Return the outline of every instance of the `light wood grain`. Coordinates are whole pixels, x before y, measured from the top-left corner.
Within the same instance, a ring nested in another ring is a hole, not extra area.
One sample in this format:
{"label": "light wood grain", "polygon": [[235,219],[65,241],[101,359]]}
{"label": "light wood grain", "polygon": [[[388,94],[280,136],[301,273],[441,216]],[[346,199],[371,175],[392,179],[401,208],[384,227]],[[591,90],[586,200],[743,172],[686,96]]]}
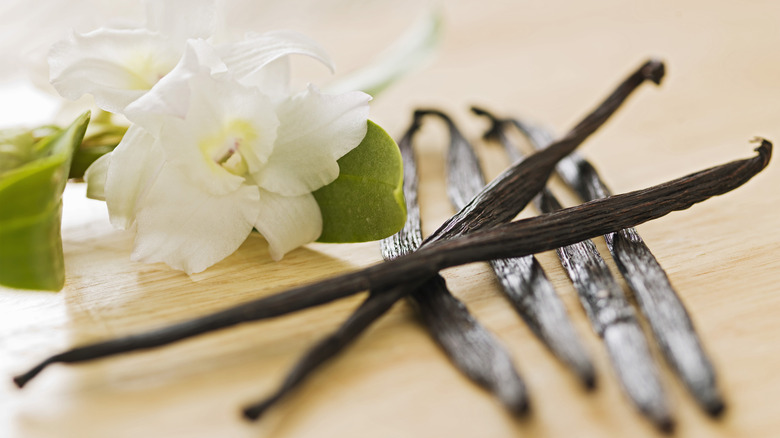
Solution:
{"label": "light wood grain", "polygon": [[[522,421],[512,419],[491,397],[457,373],[427,335],[408,306],[401,303],[344,354],[338,357],[258,424],[243,423],[237,408],[270,392],[299,355],[320,336],[336,326],[360,300],[358,296],[292,316],[234,328],[167,347],[83,365],[51,367],[21,392],[12,387],[10,378],[50,354],[75,345],[159,326],[379,261],[378,244],[310,245],[272,263],[263,240],[253,235],[235,254],[203,273],[190,277],[161,265],[142,265],[129,260],[133,236],[109,227],[103,204],[85,199],[83,185],[68,186],[63,231],[68,283],[60,294],[0,289],[0,435],[24,437],[504,437],[521,436],[550,437],[657,436],[657,432],[633,410],[618,388],[597,337],[590,330],[572,288],[552,253],[539,256],[595,359],[600,378],[598,391],[587,394],[538,342],[497,291],[494,278],[482,263],[444,271],[451,289],[508,347],[531,390],[533,415]],[[399,136],[416,105],[437,106],[451,113],[475,142],[485,125],[467,113],[468,105],[478,103],[499,112],[527,116],[563,132],[602,98],[611,87],[647,56],[659,56],[668,62],[668,75],[661,88],[646,86],[581,151],[596,164],[615,193],[632,190],[753,153],[747,140],[758,134],[780,142],[780,2],[736,2],[660,1],[638,6],[607,0],[584,2],[449,2],[441,6],[447,27],[438,59],[374,100],[371,118]],[[780,232],[780,165],[774,164],[739,190],[639,227],[639,231],[667,271],[689,309],[718,370],[729,407],[725,418],[715,421],[704,416],[667,369],[664,380],[679,420],[677,437],[771,437],[780,435],[776,401],[780,391],[780,317]],[[292,23],[325,44],[343,72],[359,65],[402,26],[405,16],[379,1],[343,15],[333,11],[322,18]],[[444,127],[427,123],[419,137],[424,231],[431,232],[451,213],[443,188]],[[479,144],[488,174],[495,175],[506,164],[495,149]]]}

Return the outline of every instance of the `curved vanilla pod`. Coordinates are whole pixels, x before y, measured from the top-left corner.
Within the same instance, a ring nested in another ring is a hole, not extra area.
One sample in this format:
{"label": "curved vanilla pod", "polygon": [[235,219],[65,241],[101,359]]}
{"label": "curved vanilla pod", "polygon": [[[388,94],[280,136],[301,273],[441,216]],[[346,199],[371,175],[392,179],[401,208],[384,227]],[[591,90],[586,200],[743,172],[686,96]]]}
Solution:
{"label": "curved vanilla pod", "polygon": [[[243,410],[244,417],[249,420],[257,420],[270,408],[299,386],[314,371],[325,362],[333,357],[353,342],[375,321],[384,314],[401,298],[406,294],[405,288],[396,287],[377,293],[372,291],[364,301],[337,330],[319,341],[304,354],[287,374],[282,384],[271,395],[260,401],[246,406]],[[419,128],[419,122],[415,118],[411,125],[398,144],[403,159],[404,173],[403,189],[407,207],[407,217],[405,225],[399,232],[385,240],[393,239],[405,235],[411,219],[416,217],[419,222],[419,208],[410,209],[410,201],[407,193],[408,177],[411,169],[415,169],[414,163],[409,164],[408,156],[411,152],[411,143],[413,135]],[[416,177],[414,183],[416,198]]]}
{"label": "curved vanilla pod", "polygon": [[[474,319],[462,303],[450,294],[442,277],[437,274],[434,279],[408,296],[418,311],[430,334],[465,375],[492,392],[511,412],[519,414],[527,411],[528,403],[526,387],[514,368],[510,356],[485,328]],[[406,286],[400,285],[380,293],[372,292],[369,296],[337,330],[320,341],[305,353],[288,374],[280,387],[266,399],[245,408],[243,412],[247,419],[256,420],[272,406],[293,390],[319,366],[345,348],[407,293]],[[381,251],[385,260],[391,260],[414,251],[420,246],[422,239],[420,212],[417,200],[417,170],[412,145],[412,137],[419,127],[419,117],[414,117],[412,124],[398,144],[404,162],[404,177],[403,188],[407,211],[407,217],[404,227],[397,233],[381,241]]]}
{"label": "curved vanilla pod", "polygon": [[371,292],[369,296],[359,307],[337,330],[321,340],[307,351],[288,373],[281,386],[269,396],[259,402],[246,406],[243,410],[244,417],[249,420],[257,420],[271,407],[295,389],[314,371],[320,366],[354,341],[364,330],[385,313],[401,298],[405,295],[405,291],[398,288],[393,288],[389,291],[383,291],[379,293]]}
{"label": "curved vanilla pod", "polygon": [[[661,61],[649,60],[627,78],[592,112],[563,137],[545,149],[543,153],[533,154],[517,166],[511,167],[497,177],[486,186],[462,209],[448,220],[422,243],[467,233],[474,229],[497,225],[512,220],[543,187],[558,161],[570,153],[610,118],[637,87],[647,80],[659,85],[665,73],[665,66]],[[500,210],[494,207],[501,205]]]}
{"label": "curved vanilla pod", "polygon": [[[672,430],[674,423],[658,370],[633,308],[626,298],[622,288],[612,275],[591,239],[556,249],[559,258],[574,286],[594,330],[603,340],[619,381],[630,399],[656,426],[663,430]],[[500,120],[484,109],[474,109],[475,113],[488,117],[492,124],[486,135],[498,141],[512,159],[520,159],[522,155],[506,134],[507,122]],[[544,189],[534,202],[542,213],[547,213],[562,209],[561,205],[549,190]]]}
{"label": "curved vanilla pod", "polygon": [[[468,205],[424,241],[422,248],[439,240],[511,220],[544,186],[547,179],[554,169],[555,163],[579,145],[613,114],[637,87],[647,80],[659,84],[664,72],[664,63],[652,60],[646,62],[619,85],[596,109],[589,114],[558,142],[509,168],[481,191]],[[276,295],[251,301],[207,315],[146,332],[75,348],[51,357],[15,380],[21,386],[51,363],[64,362],[70,363],[81,362],[128,352],[153,348],[202,334],[248,322],[275,317],[326,303],[361,291],[385,287],[376,285],[372,269],[377,269],[383,275],[395,271],[397,264],[388,261],[382,268],[369,268],[359,273],[342,275],[320,283],[322,290],[313,293],[306,285]],[[393,278],[399,285],[402,277],[409,293],[437,273],[436,263],[425,263],[414,267],[415,273],[404,271],[408,276]],[[538,251],[532,251],[518,254],[507,252],[507,256],[528,255]],[[499,204],[501,215],[494,211]]]}
{"label": "curved vanilla pod", "polygon": [[13,380],[21,388],[50,364],[82,362],[116,354],[156,347],[204,333],[239,324],[277,316],[328,302],[367,290],[381,290],[403,283],[410,288],[417,287],[443,269],[469,263],[509,257],[519,257],[558,248],[643,223],[692,206],[711,197],[724,194],[744,184],[768,165],[773,147],[769,141],[757,138],[760,144],[754,157],[734,161],[645,189],[594,200],[577,206],[432,243],[406,256],[317,282],[289,289],[275,295],[250,301],[207,315],[148,332],[75,348],[52,356]]}
{"label": "curved vanilla pod", "polygon": [[[591,240],[584,241],[556,249],[559,258],[574,286],[594,330],[603,340],[619,382],[630,399],[640,411],[644,414],[661,430],[670,431],[674,429],[674,421],[657,366],[650,351],[649,346],[631,305]],[[540,196],[538,204],[541,211],[547,213],[562,209],[561,205],[550,193],[545,191]]]}
{"label": "curved vanilla pod", "polygon": [[[450,293],[443,278],[437,274],[433,279],[411,292],[408,297],[418,312],[430,334],[451,360],[466,376],[494,394],[509,411],[516,415],[525,414],[528,410],[529,404],[526,386],[516,370],[510,356],[503,346],[472,316],[463,303]],[[382,241],[381,248],[384,260],[391,260],[408,254],[418,249],[422,242],[422,232],[420,214],[417,198],[417,174],[416,163],[410,142],[400,141],[399,145],[404,160],[404,194],[407,205],[407,221],[402,231]],[[414,124],[419,125],[420,113],[415,111]]]}
{"label": "curved vanilla pod", "polygon": [[[565,308],[537,259],[533,256],[517,258],[491,260],[490,264],[501,284],[502,290],[513,306],[534,333],[556,357],[569,367],[586,387],[591,388],[595,387],[596,375],[594,366],[571,322]],[[471,145],[462,135],[450,117],[438,110],[418,110],[416,114],[437,116],[446,123],[449,131],[450,141],[447,164],[447,181],[449,197],[453,206],[457,209],[463,208],[484,186],[485,182],[479,161]]]}
{"label": "curved vanilla pod", "polygon": [[[718,416],[724,411],[725,404],[718,388],[715,369],[704,349],[689,315],[664,270],[633,227],[604,235],[608,248],[619,270],[634,293],[638,305],[647,320],[665,358],[703,409],[712,416]],[[575,152],[559,162],[556,169],[562,180],[569,186],[585,201],[611,196],[611,191],[601,179],[593,165]],[[551,134],[544,129],[517,119],[510,120],[522,133],[528,137],[535,148],[542,149],[553,140]]]}

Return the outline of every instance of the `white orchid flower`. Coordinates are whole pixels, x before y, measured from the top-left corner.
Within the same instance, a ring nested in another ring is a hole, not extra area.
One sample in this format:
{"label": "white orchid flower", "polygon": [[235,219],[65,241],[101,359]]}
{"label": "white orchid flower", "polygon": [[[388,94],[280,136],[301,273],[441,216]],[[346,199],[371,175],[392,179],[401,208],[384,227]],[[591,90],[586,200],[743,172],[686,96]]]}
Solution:
{"label": "white orchid flower", "polygon": [[85,94],[91,94],[100,108],[113,113],[121,113],[127,105],[149,90],[177,64],[185,50],[186,41],[191,38],[208,38],[215,32],[216,7],[214,0],[164,0],[146,2],[146,24],[142,27],[101,28],[82,34],[73,32],[70,37],[52,46],[49,55],[50,81],[62,97],[75,100]]}
{"label": "white orchid flower", "polygon": [[[109,112],[123,114],[126,107],[149,91],[156,83],[167,75],[180,60],[189,39],[206,39],[218,49],[219,55],[225,63],[243,83],[267,88],[271,92],[285,96],[279,82],[289,80],[289,71],[286,56],[290,54],[305,54],[324,62],[333,72],[333,67],[324,50],[312,40],[299,33],[280,31],[249,35],[239,42],[219,43],[214,35],[220,26],[216,19],[219,14],[214,0],[164,0],[148,2],[146,25],[138,28],[102,28],[82,34],[72,33],[70,37],[54,45],[49,54],[50,79],[53,86],[65,98],[75,100],[86,94],[92,95],[97,106]],[[276,65],[267,68],[272,62]]]}
{"label": "white orchid flower", "polygon": [[368,95],[362,92],[322,93],[312,85],[297,93],[290,90],[289,55],[300,54],[316,59],[333,71],[329,57],[319,45],[299,33],[281,31],[247,35],[240,42],[219,42],[219,13],[213,0],[164,0],[147,3],[147,23],[141,28],[101,28],[85,34],[75,34],[53,47],[49,58],[52,83],[62,96],[75,99],[90,93],[100,108],[123,115],[132,123],[118,147],[92,164],[86,175],[89,196],[106,201],[113,226],[136,231],[133,259],[146,262],[162,262],[188,273],[200,272],[234,252],[254,228],[268,240],[270,256],[277,260],[291,250],[317,239],[322,231],[322,213],[312,193],[339,177],[338,159],[359,145],[368,132]]}
{"label": "white orchid flower", "polygon": [[149,262],[163,262],[189,273],[199,272],[235,252],[254,227],[267,239],[271,256],[279,260],[286,252],[317,239],[322,226],[319,208],[311,193],[336,179],[339,169],[336,160],[358,145],[366,134],[369,96],[359,91],[327,96],[312,86],[300,93],[287,94],[286,56],[301,52],[326,60],[316,50],[275,43],[287,39],[266,35],[264,42],[245,52],[252,61],[247,63],[238,56],[240,46],[211,46],[203,40],[191,40],[179,64],[142,96],[126,107],[125,115],[133,123],[119,146],[92,166],[87,175],[91,193],[104,195],[113,225],[123,228],[136,227],[136,238],[133,259]]}

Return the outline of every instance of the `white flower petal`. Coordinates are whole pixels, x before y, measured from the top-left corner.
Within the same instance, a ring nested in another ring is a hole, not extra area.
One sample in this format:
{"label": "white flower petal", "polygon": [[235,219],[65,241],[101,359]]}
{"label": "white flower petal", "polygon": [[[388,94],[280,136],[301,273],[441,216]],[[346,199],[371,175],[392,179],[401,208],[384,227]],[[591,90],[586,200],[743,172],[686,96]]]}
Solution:
{"label": "white flower petal", "polygon": [[206,76],[193,78],[191,83],[193,96],[192,106],[187,118],[194,131],[198,129],[202,136],[215,135],[213,131],[200,128],[206,126],[208,118],[221,122],[220,127],[227,130],[234,129],[247,132],[224,132],[228,134],[244,134],[243,141],[237,148],[246,161],[250,172],[255,172],[267,161],[273,150],[279,124],[274,105],[266,95],[256,89],[246,87],[232,80],[219,80]]}
{"label": "white flower petal", "polygon": [[49,56],[50,76],[52,84],[62,96],[74,100],[87,93],[93,95],[98,106],[104,110],[117,113],[122,111],[128,104],[142,95],[175,66],[181,55],[181,49],[172,46],[169,40],[160,34],[143,29],[129,30],[119,30],[103,28],[83,35],[74,34],[68,39],[53,46]]}
{"label": "white flower petal", "polygon": [[214,48],[204,40],[191,40],[187,42],[184,54],[178,64],[164,77],[155,84],[149,91],[126,107],[124,114],[130,121],[142,125],[148,132],[158,133],[166,118],[161,116],[172,116],[185,119],[190,106],[190,80],[197,75],[206,75],[219,76],[225,73],[227,68],[218,57]]}
{"label": "white flower petal", "polygon": [[367,131],[367,122],[370,96],[361,92],[352,92],[339,95],[327,95],[319,93],[312,85],[307,90],[282,103],[277,109],[277,114],[280,124],[273,152],[262,170],[253,174],[253,178],[264,189],[287,196],[294,196],[312,192],[336,179],[340,170],[336,160],[360,144]]}
{"label": "white flower petal", "polygon": [[162,151],[151,136],[143,129],[135,125],[131,125],[120,143],[111,154],[111,161],[105,177],[105,196],[111,223],[116,227],[122,229],[127,229],[134,223],[138,206],[142,205],[145,196],[162,166],[164,156]]}
{"label": "white flower petal", "polygon": [[[222,167],[209,157],[210,152],[203,147],[204,138],[192,130],[198,128],[211,128],[217,134],[221,128],[220,121],[207,117],[197,117],[186,121],[170,117],[161,128],[159,141],[166,163],[178,169],[187,179],[191,185],[196,186],[201,190],[215,196],[232,192],[244,183],[245,178],[231,173]],[[203,121],[203,125],[198,127],[197,120]],[[211,143],[211,139],[206,141]]]}
{"label": "white flower petal", "polygon": [[289,197],[280,195],[260,189],[260,201],[261,209],[255,227],[265,238],[269,244],[269,252],[273,259],[278,261],[288,252],[298,247],[316,240],[322,232],[322,219],[320,210],[313,195],[309,194]]}
{"label": "white flower petal", "polygon": [[165,152],[167,162],[179,168],[193,184],[199,185],[201,189],[215,195],[233,191],[245,181],[244,176],[261,168],[271,154],[276,136],[278,122],[272,102],[256,89],[245,87],[234,81],[216,79],[202,72],[189,78],[190,92],[190,107],[185,120],[171,117],[165,118],[159,133],[160,143]]}
{"label": "white flower petal", "polygon": [[150,263],[163,262],[174,268],[182,270],[189,274],[199,272],[218,262],[233,253],[249,235],[260,211],[258,187],[244,185],[234,192],[217,196],[202,191],[196,186],[191,185],[175,168],[166,166],[160,173],[150,190],[136,216],[137,232],[132,259]]}
{"label": "white flower petal", "polygon": [[320,61],[333,71],[333,66],[326,52],[317,43],[300,33],[289,31],[276,31],[257,35],[250,35],[240,42],[224,44],[217,47],[222,59],[227,65],[230,71],[244,84],[258,87],[267,85],[267,76],[262,70],[272,62],[278,59],[295,54],[299,54],[309,56]]}
{"label": "white flower petal", "polygon": [[111,152],[100,157],[91,164],[85,172],[84,179],[87,183],[87,191],[86,195],[88,198],[105,201],[105,185],[108,169],[110,165]]}
{"label": "white flower petal", "polygon": [[291,70],[289,57],[281,57],[269,63],[262,69],[252,76],[251,80],[242,80],[241,83],[248,86],[255,87],[263,91],[276,105],[291,96],[290,85]]}

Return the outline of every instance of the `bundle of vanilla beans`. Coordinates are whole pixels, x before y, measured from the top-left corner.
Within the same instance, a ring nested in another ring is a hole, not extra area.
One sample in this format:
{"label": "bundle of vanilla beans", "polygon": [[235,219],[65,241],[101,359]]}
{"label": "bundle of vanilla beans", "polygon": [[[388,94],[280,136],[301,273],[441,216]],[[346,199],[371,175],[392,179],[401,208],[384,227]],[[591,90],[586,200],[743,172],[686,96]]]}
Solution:
{"label": "bundle of vanilla beans", "polygon": [[[496,117],[484,109],[473,108],[474,113],[487,117],[492,124],[485,137],[502,145],[514,164],[486,186],[475,152],[448,116],[437,110],[416,110],[411,126],[399,142],[404,162],[404,191],[409,216],[401,232],[382,241],[381,248],[385,262],[360,270],[241,304],[215,313],[143,333],[78,347],[50,357],[14,380],[20,388],[50,364],[82,362],[138,350],[151,349],[211,331],[291,313],[368,290],[370,295],[336,331],[326,336],[303,355],[274,393],[244,409],[245,418],[256,419],[305,380],[317,367],[343,349],[403,297],[411,301],[431,335],[463,373],[489,391],[515,415],[529,411],[528,393],[507,352],[448,290],[440,269],[478,261],[489,261],[509,301],[546,347],[590,389],[596,385],[595,369],[534,253],[555,249],[578,294],[595,332],[601,337],[625,393],[635,406],[661,430],[672,431],[675,422],[637,315],[590,239],[604,234],[608,248],[644,316],[663,355],[704,410],[716,417],[725,407],[713,368],[703,349],[687,313],[667,277],[636,231],[631,227],[735,189],[761,171],[770,160],[772,144],[760,138],[757,154],[642,190],[612,196],[591,165],[572,151],[601,126],[644,81],[660,84],[665,65],[651,59],[628,77],[592,112],[564,136],[554,142],[550,133],[523,120]],[[448,191],[451,202],[460,211],[424,240],[422,236],[417,198],[417,174],[411,142],[423,119],[437,116],[449,127]],[[564,210],[544,185],[554,170],[586,203]],[[523,159],[507,132],[513,128],[524,134],[539,151]],[[512,222],[516,215],[532,200],[544,214]]]}

